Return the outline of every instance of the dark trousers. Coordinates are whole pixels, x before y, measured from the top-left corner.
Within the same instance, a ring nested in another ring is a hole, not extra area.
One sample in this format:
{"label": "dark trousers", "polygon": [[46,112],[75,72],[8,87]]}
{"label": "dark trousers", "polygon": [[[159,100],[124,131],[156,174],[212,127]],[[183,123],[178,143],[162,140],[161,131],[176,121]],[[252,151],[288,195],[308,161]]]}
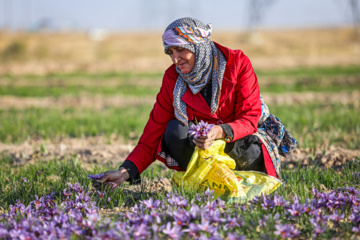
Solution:
{"label": "dark trousers", "polygon": [[[266,169],[262,152],[261,142],[257,136],[249,135],[231,143],[227,143],[225,149],[225,153],[235,160],[236,166],[235,170],[252,170],[266,173]],[[188,132],[190,127],[184,125],[177,120],[171,120],[168,125],[163,137],[162,147],[170,156],[176,160],[182,169],[186,170],[189,162],[194,151],[195,145],[192,141],[193,137]]]}

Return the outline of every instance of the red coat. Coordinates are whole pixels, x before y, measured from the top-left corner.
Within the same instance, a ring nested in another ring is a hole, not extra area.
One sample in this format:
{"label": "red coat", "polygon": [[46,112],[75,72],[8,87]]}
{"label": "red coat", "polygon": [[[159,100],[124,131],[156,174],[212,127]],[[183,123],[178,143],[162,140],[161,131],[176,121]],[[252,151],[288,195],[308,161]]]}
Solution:
{"label": "red coat", "polygon": [[[257,131],[258,121],[261,115],[261,108],[260,93],[257,78],[254,72],[250,61],[241,50],[233,50],[214,43],[224,55],[227,61],[221,89],[221,93],[218,110],[213,115],[209,106],[200,93],[193,95],[190,89],[188,88],[182,99],[187,105],[187,114],[189,120],[202,120],[214,124],[220,124],[225,123],[229,124],[232,128],[234,135],[233,141],[254,133]],[[147,123],[137,145],[127,158],[135,164],[140,174],[156,159],[161,160],[166,166],[166,161],[158,155],[161,149],[161,143],[162,137],[166,129],[168,122],[174,119],[173,92],[178,75],[174,63],[165,72],[161,88]],[[270,175],[277,176],[269,172],[268,168],[274,168],[265,147],[263,146],[266,167]],[[177,170],[181,170],[181,167],[168,167]]]}

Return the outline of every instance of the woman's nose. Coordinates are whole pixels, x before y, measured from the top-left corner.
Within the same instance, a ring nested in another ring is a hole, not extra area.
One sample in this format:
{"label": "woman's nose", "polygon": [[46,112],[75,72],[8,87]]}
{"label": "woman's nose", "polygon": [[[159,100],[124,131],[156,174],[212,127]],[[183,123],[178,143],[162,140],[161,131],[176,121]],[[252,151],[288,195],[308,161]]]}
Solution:
{"label": "woman's nose", "polygon": [[175,63],[175,64],[180,60],[180,56],[176,54],[173,54],[173,63]]}

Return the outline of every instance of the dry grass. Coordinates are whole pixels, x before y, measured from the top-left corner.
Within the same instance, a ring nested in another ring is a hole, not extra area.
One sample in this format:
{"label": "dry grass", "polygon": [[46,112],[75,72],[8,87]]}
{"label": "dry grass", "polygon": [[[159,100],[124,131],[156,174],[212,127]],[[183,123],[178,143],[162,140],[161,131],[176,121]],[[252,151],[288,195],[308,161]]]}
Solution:
{"label": "dry grass", "polygon": [[[27,73],[44,74],[50,72],[62,72],[85,71],[93,72],[110,71],[132,71],[155,72],[164,71],[171,63],[169,59],[163,52],[161,41],[161,32],[140,34],[130,33],[118,33],[109,35],[107,39],[102,42],[91,41],[86,34],[80,33],[20,33],[14,34],[0,33],[0,53],[3,58],[0,68],[0,73],[22,74]],[[352,29],[313,29],[311,30],[263,31],[252,35],[236,32],[215,32],[211,39],[233,49],[242,49],[251,59],[255,67],[259,69],[280,68],[298,66],[360,64],[360,43],[354,39]],[[23,48],[17,52],[18,57],[4,59],[4,53],[13,43],[20,43]]]}

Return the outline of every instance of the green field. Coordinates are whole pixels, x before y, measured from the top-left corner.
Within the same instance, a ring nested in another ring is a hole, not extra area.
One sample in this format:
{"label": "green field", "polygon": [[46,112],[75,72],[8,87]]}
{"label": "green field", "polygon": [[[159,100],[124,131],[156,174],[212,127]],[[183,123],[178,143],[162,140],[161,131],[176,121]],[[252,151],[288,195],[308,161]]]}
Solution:
{"label": "green field", "polygon": [[[0,110],[0,141],[7,143],[21,143],[27,139],[36,138],[44,139],[66,137],[109,136],[113,134],[128,141],[130,131],[135,133],[135,138],[139,137],[148,117],[153,103],[144,101],[143,103],[120,107],[108,106],[101,109],[85,108],[78,108],[74,106],[69,106],[62,109],[50,108],[39,108],[35,107],[22,109],[12,108]],[[55,74],[44,76],[1,76],[0,95],[22,97],[59,97],[74,96],[81,97],[101,96],[105,98],[109,96],[138,97],[146,97],[153,100],[161,85],[161,74],[108,73],[103,75],[94,75],[83,73],[75,73],[73,74]],[[318,146],[326,148],[330,145],[340,146],[353,149],[360,148],[359,101],[344,104],[339,102],[312,102],[292,104],[269,105],[271,112],[280,118],[293,135],[298,139],[301,148],[314,148]],[[292,69],[279,71],[259,72],[258,76],[262,93],[280,94],[303,93],[318,93],[327,94],[331,100],[331,94],[341,91],[351,93],[360,89],[360,66],[348,67],[317,68],[309,69]],[[108,86],[111,81],[112,85]]]}
{"label": "green field", "polygon": [[[74,137],[78,138],[90,136],[103,136],[108,137],[113,134],[128,141],[130,132],[135,132],[137,137],[139,137],[147,121],[152,105],[141,105],[136,107],[110,108],[98,111],[91,109],[77,109],[73,108],[61,109],[48,109],[38,108],[20,109],[0,110],[0,118],[2,119],[0,135],[0,141],[7,143],[19,143],[31,138],[49,139],[53,138]],[[356,149],[360,147],[360,128],[359,124],[360,120],[359,107],[351,104],[345,106],[338,104],[314,103],[315,104],[295,105],[297,106],[281,105],[269,106],[271,112],[279,117],[288,129],[299,142],[299,147],[306,148],[326,147],[330,145],[335,145],[347,148]]]}
{"label": "green field", "polygon": [[[162,73],[154,74],[109,73],[101,75],[95,74],[91,75],[86,73],[78,73],[74,74],[54,74],[42,76],[31,75],[17,76],[10,76],[8,75],[0,76],[0,95],[4,96],[9,95],[23,97],[43,97],[48,96],[57,97],[71,95],[69,96],[94,95],[111,95],[134,96],[154,96],[159,91],[162,79]],[[360,89],[360,66],[352,67],[321,68],[307,69],[291,69],[287,71],[277,71],[257,72],[260,88],[262,93],[316,92],[330,92],[345,91],[350,92],[356,89]]]}

